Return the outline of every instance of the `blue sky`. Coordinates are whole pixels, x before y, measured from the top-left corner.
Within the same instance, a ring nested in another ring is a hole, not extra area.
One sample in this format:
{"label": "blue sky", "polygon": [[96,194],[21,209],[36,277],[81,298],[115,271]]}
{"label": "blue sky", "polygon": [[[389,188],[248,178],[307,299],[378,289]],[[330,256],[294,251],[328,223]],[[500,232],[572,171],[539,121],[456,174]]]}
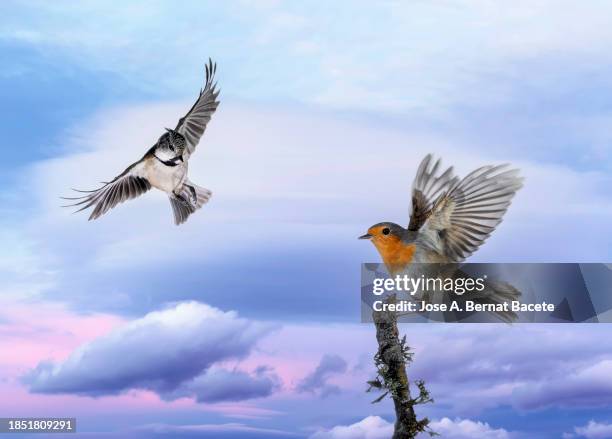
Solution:
{"label": "blue sky", "polygon": [[[196,380],[174,390],[196,397],[197,382],[221,384],[230,372],[266,389],[260,398],[237,407],[166,401],[157,387],[131,382],[118,397],[106,397],[68,396],[90,432],[100,431],[98,410],[120,403],[129,408],[109,430],[151,424],[164,411],[163,423],[222,425],[234,423],[309,437],[335,437],[334,426],[356,429],[371,415],[365,426],[383,431],[391,417],[391,406],[371,407],[359,384],[369,376],[359,367],[373,350],[371,329],[358,325],[359,263],[378,260],[373,248],[354,239],[379,220],[407,223],[410,185],[419,160],[432,151],[463,174],[484,163],[509,162],[520,168],[527,181],[498,230],[474,256],[473,261],[605,262],[610,260],[612,101],[612,32],[607,24],[611,6],[604,2],[461,2],[296,2],[246,1],[224,2],[106,2],[9,1],[1,3],[0,52],[5,62],[0,81],[4,151],[0,169],[2,299],[5,310],[33,309],[15,317],[0,314],[0,341],[26,340],[31,333],[50,332],[59,345],[33,348],[28,360],[0,363],[9,390],[42,412],[57,396],[30,393],[22,378],[49,359],[58,367],[82,346],[113,345],[102,331],[144,321],[152,313],[195,302],[238,313],[243,318],[282,329],[254,340],[236,357],[223,357],[202,368]],[[471,412],[450,396],[444,376],[413,366],[431,382],[438,405],[429,411],[440,427],[461,417],[494,437],[539,437],[554,424],[553,438],[565,432],[588,438],[589,420],[607,429],[612,389],[600,375],[612,364],[600,341],[609,329],[602,326],[585,329],[564,328],[562,336],[572,340],[581,333],[584,352],[574,354],[556,348],[555,334],[521,329],[545,348],[529,351],[533,361],[552,361],[549,375],[520,368],[492,382],[475,378],[484,363],[501,368],[524,361],[519,350],[505,358],[503,346],[479,347],[477,329],[456,335],[446,329],[417,329],[436,345],[419,347],[435,373],[442,358],[437,346],[462,346],[470,383],[473,401],[487,401]],[[217,63],[222,102],[191,162],[193,181],[214,191],[213,201],[179,228],[173,227],[166,197],[153,193],[119,207],[93,224],[58,207],[71,187],[88,188],[119,173],[153,143],[164,126],[172,126],[190,105],[203,81],[203,65],[210,55]],[[326,355],[338,355],[347,363],[346,373],[332,372],[328,385],[341,389],[338,394],[298,393],[299,383],[318,369]],[[527,385],[553,393],[565,373],[576,378],[577,388],[564,390],[569,405],[549,405],[522,388]],[[603,388],[590,399],[571,397],[580,386]],[[98,327],[81,336],[59,320]],[[28,327],[29,313],[53,320]],[[490,328],[491,337],[510,337],[502,329]],[[256,367],[270,365],[274,368],[264,379]],[[351,340],[344,351],[333,340]],[[133,434],[153,436],[149,426]],[[242,427],[218,427],[232,435]],[[298,338],[297,346],[289,346],[289,333]],[[553,366],[568,355],[567,366]],[[254,410],[260,418],[244,418]]]}

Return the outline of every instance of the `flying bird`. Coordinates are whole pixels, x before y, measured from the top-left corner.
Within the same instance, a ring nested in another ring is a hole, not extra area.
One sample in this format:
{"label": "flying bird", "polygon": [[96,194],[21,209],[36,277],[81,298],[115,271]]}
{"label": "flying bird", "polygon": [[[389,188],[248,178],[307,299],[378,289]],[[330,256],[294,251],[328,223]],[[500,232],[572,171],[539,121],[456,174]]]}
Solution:
{"label": "flying bird", "polygon": [[205,84],[194,104],[184,117],[180,118],[174,130],[167,128],[154,145],[146,152],[142,158],[129,166],[120,174],[97,189],[90,191],[74,190],[86,194],[80,197],[61,197],[76,202],[65,207],[75,206],[80,208],[75,212],[93,208],[88,220],[95,220],[122,202],[138,197],[152,188],[158,189],[168,194],[176,225],[184,223],[190,215],[207,203],[211,197],[212,192],[191,182],[188,177],[188,162],[206,129],[208,123],[219,104],[215,80],[216,64],[209,60],[205,68]]}
{"label": "flying bird", "polygon": [[[508,165],[482,166],[460,179],[454,175],[452,166],[441,172],[441,160],[434,161],[430,153],[423,160],[418,168],[412,189],[412,211],[407,229],[393,222],[381,222],[370,227],[367,232],[358,238],[370,240],[378,251],[389,273],[393,275],[409,270],[412,264],[426,263],[447,264],[454,267],[477,250],[501,222],[515,194],[522,186],[522,180],[517,169],[509,169]],[[518,298],[520,293],[510,285],[491,281],[481,296],[470,295],[470,300],[479,299],[486,303],[499,303]],[[470,277],[459,270],[451,269],[450,277]],[[499,314],[503,320],[513,320],[516,316],[512,313]]]}

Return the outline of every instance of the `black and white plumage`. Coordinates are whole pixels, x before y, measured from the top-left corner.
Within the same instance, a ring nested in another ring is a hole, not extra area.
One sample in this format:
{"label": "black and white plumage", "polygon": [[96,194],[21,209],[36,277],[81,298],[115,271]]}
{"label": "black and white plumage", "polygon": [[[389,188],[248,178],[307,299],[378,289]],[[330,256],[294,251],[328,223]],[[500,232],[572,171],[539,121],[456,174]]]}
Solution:
{"label": "black and white plumage", "polygon": [[185,116],[180,119],[174,130],[168,129],[146,153],[142,158],[128,167],[119,175],[99,188],[91,191],[76,191],[86,194],[80,197],[64,198],[76,202],[68,206],[79,206],[78,212],[89,208],[93,209],[88,219],[95,220],[122,202],[140,196],[153,187],[163,191],[168,194],[173,211],[175,224],[179,225],[186,221],[189,216],[209,201],[212,192],[191,182],[188,177],[188,161],[205,131],[208,123],[219,104],[217,98],[219,94],[215,82],[216,64],[209,59],[205,69],[206,82],[197,99]]}

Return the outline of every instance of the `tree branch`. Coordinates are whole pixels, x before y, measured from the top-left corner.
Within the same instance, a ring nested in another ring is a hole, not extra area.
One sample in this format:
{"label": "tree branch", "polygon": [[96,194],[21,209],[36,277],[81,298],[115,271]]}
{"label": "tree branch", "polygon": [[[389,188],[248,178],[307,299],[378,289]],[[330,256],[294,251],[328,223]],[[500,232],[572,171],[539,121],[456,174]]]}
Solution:
{"label": "tree branch", "polygon": [[[394,312],[384,311],[373,311],[373,318],[376,328],[376,336],[379,348],[374,358],[378,374],[374,380],[368,381],[369,387],[368,391],[375,389],[385,392],[372,403],[379,402],[388,394],[392,397],[396,416],[396,420],[392,439],[414,439],[418,433],[425,432],[433,436],[437,433],[429,430],[429,418],[417,419],[415,409],[416,405],[434,402],[425,386],[424,382],[420,380],[415,383],[420,392],[416,398],[412,398],[410,392],[410,385],[406,371],[406,365],[412,362],[413,354],[406,342],[405,336],[400,340],[397,322],[397,316]],[[395,303],[395,295],[387,299],[387,303]]]}

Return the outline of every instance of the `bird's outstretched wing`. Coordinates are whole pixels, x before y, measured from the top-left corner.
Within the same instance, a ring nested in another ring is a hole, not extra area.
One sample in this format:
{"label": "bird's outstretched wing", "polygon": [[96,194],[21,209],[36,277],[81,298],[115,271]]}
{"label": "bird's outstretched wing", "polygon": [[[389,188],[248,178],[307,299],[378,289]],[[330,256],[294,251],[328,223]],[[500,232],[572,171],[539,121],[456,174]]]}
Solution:
{"label": "bird's outstretched wing", "polygon": [[413,231],[419,230],[428,218],[436,201],[449,189],[451,185],[457,182],[458,178],[453,176],[453,168],[449,167],[444,172],[439,175],[441,164],[440,158],[432,165],[433,156],[429,153],[422,161],[418,169],[413,183],[412,192],[412,208],[408,230]]}
{"label": "bird's outstretched wing", "polygon": [[137,197],[146,192],[151,188],[151,184],[144,176],[144,166],[142,160],[133,164],[111,181],[106,183],[99,188],[91,191],[76,191],[85,193],[87,194],[80,197],[61,197],[64,199],[77,201],[74,203],[63,207],[81,207],[74,213],[93,207],[89,220],[96,219],[120,203],[133,198]]}
{"label": "bird's outstretched wing", "polygon": [[476,169],[461,180],[453,179],[448,187],[436,200],[426,215],[426,219],[418,229],[419,236],[424,243],[445,256],[452,262],[460,262],[477,250],[501,221],[516,192],[522,187],[522,180],[517,169],[509,169],[507,164],[497,166],[486,166]]}
{"label": "bird's outstretched wing", "polygon": [[210,59],[205,69],[206,77],[206,82],[204,88],[200,90],[199,97],[186,115],[180,119],[175,129],[177,131],[185,137],[187,144],[182,158],[186,161],[194,151],[201,138],[212,115],[216,110],[220,102],[216,100],[219,94],[214,81],[214,76],[216,72],[216,64]]}

